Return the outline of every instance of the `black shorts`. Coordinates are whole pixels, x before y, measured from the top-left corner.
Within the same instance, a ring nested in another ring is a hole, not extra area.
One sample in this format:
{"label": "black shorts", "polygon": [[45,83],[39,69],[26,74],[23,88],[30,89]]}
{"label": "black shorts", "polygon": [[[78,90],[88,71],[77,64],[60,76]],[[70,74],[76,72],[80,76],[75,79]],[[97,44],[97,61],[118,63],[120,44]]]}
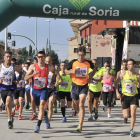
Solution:
{"label": "black shorts", "polygon": [[101,92],[94,92],[89,89],[89,92],[93,94],[95,98],[99,98],[101,94]]}
{"label": "black shorts", "polygon": [[133,96],[128,96],[124,95],[123,98],[123,109],[131,108],[129,107],[132,105],[137,105],[138,108],[139,104],[138,95],[137,94]]}
{"label": "black shorts", "polygon": [[24,98],[25,92],[25,88],[21,88],[23,89],[17,90],[16,91],[14,95],[15,99],[18,99],[20,97]]}
{"label": "black shorts", "polygon": [[73,83],[72,84],[71,97],[75,100],[79,100],[79,95],[82,94],[86,94],[87,96],[88,90],[88,84],[84,85],[85,86],[80,86]]}
{"label": "black shorts", "polygon": [[6,99],[8,95],[9,96],[13,99],[14,93],[15,95],[15,90],[11,90],[13,89],[9,90],[1,90],[1,97],[4,104],[6,103]]}
{"label": "black shorts", "polygon": [[54,89],[48,88],[48,100],[50,96],[51,98],[52,95],[56,95],[57,93],[56,89]]}
{"label": "black shorts", "polygon": [[59,94],[59,99],[62,100],[60,99],[65,99],[66,96],[67,100],[68,101],[72,101],[71,94],[72,93],[68,92],[59,91],[58,96]]}

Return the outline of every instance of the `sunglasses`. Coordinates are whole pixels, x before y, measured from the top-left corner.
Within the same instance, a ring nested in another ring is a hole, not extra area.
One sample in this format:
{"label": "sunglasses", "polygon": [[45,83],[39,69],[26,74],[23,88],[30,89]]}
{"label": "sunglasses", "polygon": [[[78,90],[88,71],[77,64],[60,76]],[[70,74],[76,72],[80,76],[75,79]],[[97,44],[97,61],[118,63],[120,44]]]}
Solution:
{"label": "sunglasses", "polygon": [[40,58],[43,59],[46,57],[42,56],[38,56],[39,60]]}

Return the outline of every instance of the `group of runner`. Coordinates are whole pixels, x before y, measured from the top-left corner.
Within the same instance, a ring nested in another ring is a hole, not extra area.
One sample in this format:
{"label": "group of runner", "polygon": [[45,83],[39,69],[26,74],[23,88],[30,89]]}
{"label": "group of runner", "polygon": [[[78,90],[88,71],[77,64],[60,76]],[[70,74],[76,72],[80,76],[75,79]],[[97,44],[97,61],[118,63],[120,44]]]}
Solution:
{"label": "group of runner", "polygon": [[[30,104],[33,113],[30,120],[34,120],[37,116],[36,109],[39,111],[37,124],[34,131],[36,133],[40,132],[40,128],[43,118],[44,118],[46,125],[46,129],[50,129],[50,122],[53,114],[53,104],[55,109],[54,113],[57,113],[57,105],[56,100],[61,106],[62,118],[61,122],[66,122],[66,118],[65,114],[66,110],[66,106],[73,108],[73,112],[72,116],[76,116],[76,112],[78,112],[79,124],[75,132],[81,133],[84,119],[85,115],[85,105],[86,97],[88,97],[88,106],[89,114],[88,121],[97,120],[98,118],[98,107],[102,98],[104,106],[102,110],[107,111],[108,108],[108,113],[107,117],[111,119],[111,111],[112,103],[116,104],[113,99],[114,95],[121,101],[123,114],[124,118],[124,123],[127,123],[127,120],[131,112],[131,123],[130,134],[133,138],[135,136],[133,130],[136,118],[136,110],[139,105],[138,95],[138,91],[140,79],[139,75],[135,71],[136,62],[132,59],[122,61],[122,68],[115,77],[115,71],[111,67],[108,61],[104,62],[104,67],[98,69],[98,64],[96,59],[90,61],[85,59],[86,53],[85,47],[79,47],[77,53],[79,58],[73,60],[67,64],[65,62],[61,62],[60,67],[52,65],[54,64],[50,56],[45,57],[45,52],[41,51],[34,57],[34,63],[32,64],[29,59],[25,64],[18,60],[12,59],[12,53],[8,51],[5,52],[4,57],[4,62],[0,66],[0,82],[1,96],[2,102],[5,106],[6,111],[8,118],[8,128],[12,129],[14,120],[15,110],[19,110],[19,114],[18,119],[22,121],[22,116],[23,104],[25,101],[25,108],[28,109]],[[15,106],[12,111],[11,103],[13,100]],[[94,109],[92,108],[94,103]],[[93,116],[93,112],[95,113]]]}

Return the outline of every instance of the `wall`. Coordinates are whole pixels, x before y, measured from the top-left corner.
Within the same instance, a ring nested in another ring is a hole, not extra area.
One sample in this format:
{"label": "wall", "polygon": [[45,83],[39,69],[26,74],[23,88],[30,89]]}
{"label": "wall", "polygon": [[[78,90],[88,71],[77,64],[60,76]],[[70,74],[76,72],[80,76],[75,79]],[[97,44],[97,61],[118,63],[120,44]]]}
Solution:
{"label": "wall", "polygon": [[106,28],[123,28],[123,21],[106,21],[106,25],[104,20],[100,20],[96,21],[98,20],[93,20],[92,23],[92,34],[98,34]]}
{"label": "wall", "polygon": [[91,59],[97,59],[97,57],[111,57],[111,37],[110,35],[106,35],[103,39],[102,35],[92,35],[91,38]]}
{"label": "wall", "polygon": [[78,48],[78,43],[77,39],[73,39],[72,41],[69,41],[69,61],[74,60],[72,59],[77,59],[77,53],[74,53],[74,48]]}

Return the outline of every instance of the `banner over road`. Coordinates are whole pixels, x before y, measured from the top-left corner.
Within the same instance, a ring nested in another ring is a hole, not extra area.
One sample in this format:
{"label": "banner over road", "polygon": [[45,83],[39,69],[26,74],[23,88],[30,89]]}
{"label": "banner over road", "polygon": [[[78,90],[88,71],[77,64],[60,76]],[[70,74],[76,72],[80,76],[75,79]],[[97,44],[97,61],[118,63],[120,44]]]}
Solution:
{"label": "banner over road", "polygon": [[2,30],[20,16],[38,17],[51,18],[56,18],[75,19],[81,19],[102,20],[140,20],[140,0],[0,0],[0,31]]}

